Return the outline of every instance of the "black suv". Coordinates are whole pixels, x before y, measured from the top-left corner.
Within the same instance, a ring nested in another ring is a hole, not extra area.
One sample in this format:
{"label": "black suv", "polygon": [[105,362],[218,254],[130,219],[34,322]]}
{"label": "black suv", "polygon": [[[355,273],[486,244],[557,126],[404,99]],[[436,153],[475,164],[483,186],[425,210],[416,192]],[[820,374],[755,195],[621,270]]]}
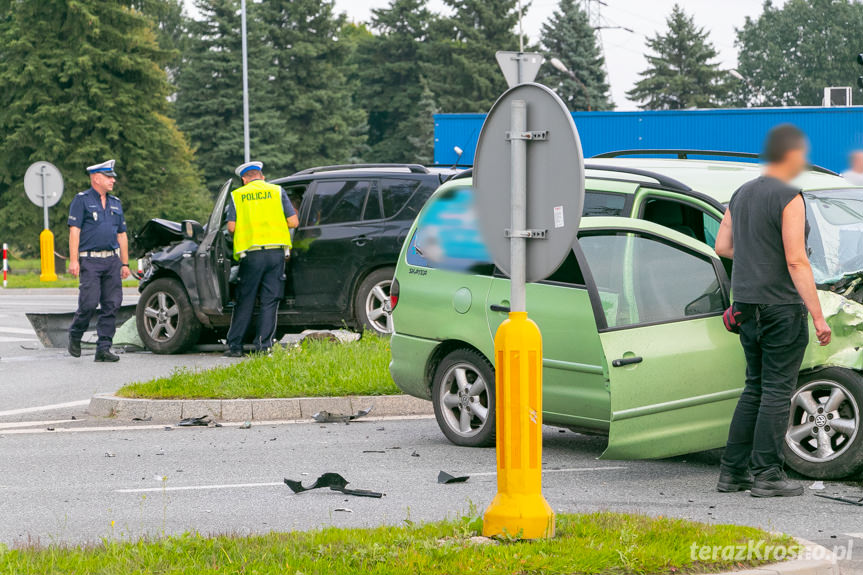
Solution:
{"label": "black suv", "polygon": [[[360,164],[313,168],[270,181],[286,189],[299,215],[299,227],[294,231],[292,252],[287,260],[285,296],[279,311],[277,337],[311,328],[353,327],[371,329],[383,335],[391,331],[389,291],[400,248],[414,218],[433,191],[455,171],[402,164]],[[232,257],[232,237],[226,232],[225,209],[233,180],[228,180],[221,188],[207,226],[189,220],[179,223],[155,219],[148,222],[136,236],[136,251],[145,253],[137,314],[137,329],[146,346],[155,353],[178,353],[203,339],[214,341],[224,337],[229,326],[233,305],[235,262]]]}

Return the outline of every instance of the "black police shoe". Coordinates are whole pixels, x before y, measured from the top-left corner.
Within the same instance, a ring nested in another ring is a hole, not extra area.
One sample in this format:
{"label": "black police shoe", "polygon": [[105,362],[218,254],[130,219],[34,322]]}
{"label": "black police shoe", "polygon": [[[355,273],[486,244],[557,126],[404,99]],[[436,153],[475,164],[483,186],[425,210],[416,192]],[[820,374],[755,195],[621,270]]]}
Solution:
{"label": "black police shoe", "polygon": [[81,341],[79,340],[70,339],[68,346],[68,351],[71,356],[77,358],[81,356]]}
{"label": "black police shoe", "polygon": [[803,486],[789,480],[783,470],[776,468],[757,475],[754,480],[753,486],[751,490],[751,495],[755,497],[786,497],[803,495],[804,491]]}
{"label": "black police shoe", "polygon": [[98,349],[95,355],[95,362],[118,362],[120,359],[118,355],[114,354],[109,350]]}
{"label": "black police shoe", "polygon": [[244,352],[241,350],[227,350],[223,355],[223,357],[230,358],[241,358],[245,356]]}
{"label": "black police shoe", "polygon": [[739,474],[735,474],[729,471],[722,469],[720,473],[716,488],[718,492],[737,492],[751,489],[753,482],[751,475],[747,472],[743,475]]}

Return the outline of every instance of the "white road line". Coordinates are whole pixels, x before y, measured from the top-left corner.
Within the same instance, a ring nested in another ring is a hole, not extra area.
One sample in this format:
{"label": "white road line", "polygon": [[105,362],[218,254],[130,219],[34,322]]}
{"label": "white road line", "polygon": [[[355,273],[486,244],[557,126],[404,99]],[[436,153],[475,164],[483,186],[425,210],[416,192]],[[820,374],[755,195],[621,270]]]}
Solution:
{"label": "white road line", "polygon": [[856,538],[863,539],[863,533],[846,533],[845,535]]}
{"label": "white road line", "polygon": [[89,405],[90,400],[88,399],[75,401],[23,408],[3,411],[0,411],[0,417],[10,416],[45,411]]}
{"label": "white road line", "polygon": [[[629,468],[623,466],[606,466],[602,467],[573,468],[553,469],[543,469],[542,471],[543,475],[551,473],[563,473],[576,472],[625,470]],[[487,472],[469,473],[468,475],[472,477],[494,476],[498,473],[494,471],[492,472]]]}
{"label": "white road line", "polygon": [[32,421],[12,422],[6,422],[0,423],[0,430],[18,428],[24,428],[38,426],[54,425],[56,424],[83,421],[83,420],[64,419],[62,420]]}
{"label": "white road line", "polygon": [[35,336],[35,331],[31,328],[22,328],[4,327],[0,326],[0,332],[4,333],[19,334],[26,335]]}
{"label": "white road line", "polygon": [[145,493],[152,492],[175,491],[212,490],[230,489],[247,488],[264,487],[285,486],[283,482],[270,482],[266,483],[253,483],[233,484],[209,485],[165,487],[126,489],[119,489],[113,491],[116,493]]}
{"label": "white road line", "polygon": [[36,337],[27,338],[15,337],[0,336],[0,343],[11,343],[28,342],[37,341]]}

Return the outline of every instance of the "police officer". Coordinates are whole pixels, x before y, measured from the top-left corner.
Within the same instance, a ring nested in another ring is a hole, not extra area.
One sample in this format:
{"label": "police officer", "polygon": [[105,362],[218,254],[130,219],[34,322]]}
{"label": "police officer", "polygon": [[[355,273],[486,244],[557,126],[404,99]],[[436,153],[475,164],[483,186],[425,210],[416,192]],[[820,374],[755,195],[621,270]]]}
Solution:
{"label": "police officer", "polygon": [[95,362],[119,362],[119,357],[110,351],[116,327],[116,313],[122,302],[122,280],[130,276],[128,261],[128,243],[125,220],[121,200],[108,192],[113,191],[116,175],[114,171],[115,159],[86,168],[90,176],[91,187],[75,196],[71,204],[68,222],[69,230],[70,274],[80,277],[78,308],[69,330],[69,353],[75,357],[81,357],[81,340],[98,305],[100,310],[97,328],[98,340]]}
{"label": "police officer", "polygon": [[283,298],[285,275],[285,256],[291,245],[290,228],[298,227],[298,217],[285,191],[279,186],[267,183],[264,179],[261,162],[249,162],[238,167],[235,172],[242,180],[244,185],[231,193],[227,211],[228,231],[233,234],[234,257],[240,261],[239,281],[228,339],[229,349],[225,355],[229,357],[243,357],[243,339],[252,321],[256,298],[260,298],[260,310],[254,342],[256,351],[270,351],[276,328],[279,301]]}

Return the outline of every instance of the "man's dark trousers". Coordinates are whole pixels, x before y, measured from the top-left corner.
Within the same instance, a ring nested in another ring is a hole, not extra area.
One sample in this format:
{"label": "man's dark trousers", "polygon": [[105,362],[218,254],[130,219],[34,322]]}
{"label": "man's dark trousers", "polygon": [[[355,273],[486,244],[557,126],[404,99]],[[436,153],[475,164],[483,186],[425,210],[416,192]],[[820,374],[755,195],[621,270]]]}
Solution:
{"label": "man's dark trousers", "polygon": [[731,423],[728,442],[722,460],[723,469],[737,475],[745,474],[748,467],[755,476],[773,469],[781,469],[784,463],[783,446],[790,414],[790,400],[796,386],[799,370],[809,339],[808,316],[806,309],[802,304],[758,305],[737,303],[740,308],[749,307],[753,317],[740,326],[740,337],[747,363],[746,382]]}
{"label": "man's dark trousers", "polygon": [[275,333],[279,302],[283,298],[285,277],[285,249],[280,248],[250,251],[240,261],[239,279],[231,324],[227,339],[231,351],[241,351],[244,337],[252,321],[256,299],[260,298],[260,307],[254,344],[257,351],[268,350],[272,345],[272,340]]}
{"label": "man's dark trousers", "polygon": [[99,306],[99,318],[97,323],[98,349],[105,351],[110,350],[116,329],[116,314],[122,303],[121,261],[117,255],[106,258],[84,257],[80,258],[79,289],[78,307],[69,330],[70,341],[79,341],[87,330],[91,319]]}

